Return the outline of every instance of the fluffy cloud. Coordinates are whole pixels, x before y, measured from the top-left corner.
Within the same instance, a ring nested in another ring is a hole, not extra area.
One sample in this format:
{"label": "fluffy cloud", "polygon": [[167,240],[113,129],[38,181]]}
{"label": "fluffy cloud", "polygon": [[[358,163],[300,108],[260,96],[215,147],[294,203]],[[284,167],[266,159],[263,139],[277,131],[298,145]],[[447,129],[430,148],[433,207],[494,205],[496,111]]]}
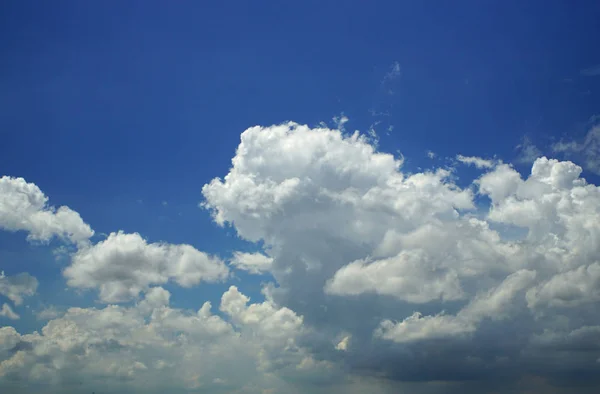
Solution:
{"label": "fluffy cloud", "polygon": [[376,335],[395,342],[409,342],[428,339],[436,339],[455,336],[459,336],[472,333],[477,329],[477,324],[486,317],[495,320],[501,320],[509,317],[509,311],[513,304],[515,296],[532,282],[535,277],[535,271],[521,270],[510,275],[496,288],[478,295],[455,316],[450,316],[443,313],[433,316],[423,316],[417,312],[400,322],[395,324],[388,320],[382,322],[380,328],[376,331]]}
{"label": "fluffy cloud", "polygon": [[171,280],[184,287],[190,287],[203,281],[212,282],[224,280],[228,275],[228,269],[220,259],[206,254],[189,245],[176,245],[164,243],[147,243],[138,233],[128,234],[120,232],[112,233],[104,240],[92,246],[81,248],[73,255],[71,264],[63,271],[69,286],[87,289],[98,288],[101,301],[107,302],[123,302],[136,298],[140,292],[147,290],[151,285],[164,284]]}
{"label": "fluffy cloud", "polygon": [[[216,223],[233,225],[239,236],[252,242],[263,242],[273,260],[269,269],[278,283],[267,291],[274,301],[304,316],[304,323],[317,328],[323,338],[313,338],[312,350],[330,361],[343,357],[348,366],[402,380],[472,380],[491,379],[488,370],[520,376],[528,371],[556,380],[561,371],[599,368],[574,355],[559,366],[557,353],[544,353],[545,365],[541,370],[538,356],[543,352],[534,338],[543,330],[563,336],[579,327],[600,325],[600,320],[591,307],[598,296],[595,266],[600,250],[600,189],[580,177],[582,169],[573,163],[540,157],[534,161],[530,175],[525,178],[509,164],[460,155],[458,159],[486,171],[466,189],[454,184],[452,170],[444,169],[412,174],[403,172],[401,160],[375,150],[366,138],[324,128],[313,129],[293,123],[268,127],[254,127],[244,131],[229,173],[203,186],[204,206],[212,211]],[[352,338],[351,351],[335,351],[342,331]],[[475,192],[490,202],[475,206]],[[563,306],[559,313],[545,314],[544,309]],[[321,350],[324,342],[335,344],[330,350]],[[435,360],[430,356],[435,343]]]}
{"label": "fluffy cloud", "polygon": [[348,264],[337,271],[331,281],[327,282],[326,291],[331,294],[344,295],[356,295],[368,292],[394,296],[400,299],[413,303],[425,303],[434,300],[456,300],[464,297],[456,272],[446,269],[437,269],[431,265],[431,260],[422,249],[417,251],[403,251],[395,257],[381,260],[367,264],[361,260]]}
{"label": "fluffy cloud", "polygon": [[78,213],[65,206],[57,208],[48,205],[48,198],[34,183],[28,183],[22,178],[15,178],[4,175],[0,180],[0,229],[11,231],[27,231],[29,240],[46,242],[55,237],[70,241],[74,243],[82,243],[89,239],[94,233],[90,226],[83,221]]}
{"label": "fluffy cloud", "polygon": [[23,298],[25,297],[34,295],[38,286],[38,282],[36,278],[27,273],[22,273],[12,276],[6,276],[4,272],[0,272],[0,294],[6,297],[12,301],[17,305],[19,305],[23,302]]}
{"label": "fluffy cloud", "polygon": [[261,253],[253,253],[235,252],[230,262],[234,266],[238,269],[246,271],[252,274],[262,274],[270,271],[273,259]]}
{"label": "fluffy cloud", "polygon": [[233,286],[223,295],[220,308],[232,322],[212,313],[210,303],[206,303],[196,312],[169,307],[170,294],[162,288],[152,288],[138,305],[130,307],[110,305],[102,309],[90,308],[70,308],[62,317],[49,321],[39,333],[21,335],[12,327],[0,327],[0,387],[10,388],[12,383],[28,384],[30,388],[39,383],[45,385],[50,392],[75,392],[79,390],[100,390],[107,392],[126,385],[131,392],[182,392],[186,391],[255,393],[280,392],[284,387],[296,393],[294,386],[306,376],[319,375],[321,369],[332,369],[331,365],[314,360],[297,341],[304,330],[301,318],[288,309],[278,307],[269,301],[248,305],[248,298]]}

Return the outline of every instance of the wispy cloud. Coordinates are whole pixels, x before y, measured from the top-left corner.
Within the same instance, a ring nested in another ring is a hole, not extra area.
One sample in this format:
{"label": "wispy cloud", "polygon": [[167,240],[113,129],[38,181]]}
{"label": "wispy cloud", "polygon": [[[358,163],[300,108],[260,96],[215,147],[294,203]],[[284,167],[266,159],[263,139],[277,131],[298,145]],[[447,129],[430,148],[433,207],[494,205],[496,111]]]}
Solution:
{"label": "wispy cloud", "polygon": [[469,165],[473,165],[478,168],[480,169],[485,168],[492,168],[496,165],[495,161],[473,156],[464,156],[459,154],[458,156],[457,154],[457,160],[462,163]]}
{"label": "wispy cloud", "polygon": [[0,315],[1,317],[5,317],[12,320],[16,320],[20,319],[20,316],[16,313],[13,310],[8,304],[4,303],[1,308],[0,311]]}
{"label": "wispy cloud", "polygon": [[345,125],[349,120],[349,118],[342,113],[338,116],[334,116],[332,119],[335,125],[338,130],[343,131],[345,130]]}
{"label": "wispy cloud", "polygon": [[[600,175],[600,124],[596,124],[591,127],[582,140],[574,140],[568,141],[562,140],[552,146],[553,152],[562,153],[569,157],[580,158],[583,162],[585,169],[596,174]],[[592,117],[590,121],[591,122],[597,121],[597,117]]]}
{"label": "wispy cloud", "polygon": [[592,76],[600,76],[600,64],[597,64],[597,65],[584,69],[581,70],[580,73],[583,76],[591,77]]}
{"label": "wispy cloud", "polygon": [[64,312],[55,306],[52,305],[47,307],[36,313],[36,318],[39,320],[49,320],[54,319],[64,314]]}
{"label": "wispy cloud", "polygon": [[520,144],[515,147],[518,153],[515,162],[523,164],[530,164],[534,162],[537,158],[543,155],[540,149],[532,143],[531,139],[527,136],[524,136]]}
{"label": "wispy cloud", "polygon": [[394,80],[401,76],[401,67],[399,63],[400,62],[395,61],[390,67],[389,71],[386,74],[382,82],[383,83]]}

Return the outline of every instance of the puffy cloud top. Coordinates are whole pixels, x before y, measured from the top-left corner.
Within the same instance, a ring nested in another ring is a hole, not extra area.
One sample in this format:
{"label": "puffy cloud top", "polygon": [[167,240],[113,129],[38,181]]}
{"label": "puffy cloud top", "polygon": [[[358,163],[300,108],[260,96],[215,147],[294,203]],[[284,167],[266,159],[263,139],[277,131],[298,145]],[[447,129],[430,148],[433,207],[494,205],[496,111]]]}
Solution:
{"label": "puffy cloud top", "polygon": [[225,280],[228,275],[228,269],[219,258],[210,256],[189,245],[176,245],[165,243],[148,243],[137,233],[130,234],[120,232],[109,234],[108,238],[90,247],[81,248],[72,258],[72,264],[63,271],[70,286],[81,288],[98,288],[100,292],[100,299],[105,302],[122,302],[136,298],[140,292],[147,290],[150,285],[164,284],[171,280],[184,287],[196,285],[202,281],[211,282]]}
{"label": "puffy cloud top", "polygon": [[0,228],[9,231],[18,231],[23,230],[28,232],[28,240],[48,242],[53,236],[68,240],[74,243],[81,243],[90,238],[94,233],[90,226],[83,221],[78,213],[65,206],[60,207],[57,209],[48,205],[48,199],[35,184],[26,182],[23,178],[4,176],[0,178]]}

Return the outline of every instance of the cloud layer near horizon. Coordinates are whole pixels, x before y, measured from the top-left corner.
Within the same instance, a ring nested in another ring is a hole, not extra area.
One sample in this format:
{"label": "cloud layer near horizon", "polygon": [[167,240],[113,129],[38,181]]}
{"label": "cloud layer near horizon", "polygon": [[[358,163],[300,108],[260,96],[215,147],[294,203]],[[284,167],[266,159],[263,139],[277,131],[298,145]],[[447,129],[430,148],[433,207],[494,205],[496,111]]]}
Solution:
{"label": "cloud layer near horizon", "polygon": [[[48,383],[57,393],[77,389],[75,382],[108,382],[106,391],[190,391],[239,393],[322,392],[491,392],[557,392],[598,388],[600,371],[600,319],[596,308],[600,297],[600,189],[581,178],[582,168],[571,162],[538,157],[526,178],[503,161],[458,155],[458,162],[475,165],[481,173],[466,189],[454,183],[456,168],[440,168],[414,173],[404,172],[401,159],[377,151],[365,136],[324,128],[313,129],[292,122],[268,127],[254,126],[243,133],[229,172],[203,186],[203,207],[210,210],[217,225],[233,227],[240,238],[264,245],[262,253],[234,253],[228,268],[222,258],[205,254],[191,246],[148,242],[139,235],[116,232],[94,245],[89,240],[94,230],[67,206],[54,210],[38,187],[20,178],[1,177],[0,181],[0,229],[27,231],[30,240],[49,241],[54,237],[77,246],[64,275],[68,286],[97,290],[103,308],[72,308],[48,322],[40,333],[24,334],[9,326],[0,328],[0,385],[25,391]],[[217,314],[209,303],[199,303],[197,312],[170,307],[170,293],[161,287],[168,282],[187,287],[229,279],[229,268],[265,275],[264,302],[253,302],[233,285],[223,293]],[[35,292],[37,281],[15,287],[22,279],[0,281],[0,292],[16,304]]]}

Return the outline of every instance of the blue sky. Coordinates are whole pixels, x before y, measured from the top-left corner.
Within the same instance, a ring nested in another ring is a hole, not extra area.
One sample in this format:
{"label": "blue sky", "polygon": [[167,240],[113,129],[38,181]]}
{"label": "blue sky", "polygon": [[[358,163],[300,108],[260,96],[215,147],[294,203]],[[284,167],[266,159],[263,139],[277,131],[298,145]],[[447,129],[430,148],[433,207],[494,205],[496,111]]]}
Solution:
{"label": "blue sky", "polygon": [[[257,244],[236,237],[237,226],[218,227],[209,210],[198,207],[206,199],[202,186],[229,173],[243,131],[255,125],[267,127],[289,121],[315,128],[322,122],[335,130],[334,117],[346,116],[345,132],[375,130],[380,151],[404,157],[403,171],[407,174],[438,168],[453,168],[456,186],[469,189],[482,169],[456,166],[458,154],[512,163],[525,179],[535,158],[524,154],[523,143],[538,155],[571,160],[584,168],[582,176],[591,184],[599,184],[595,156],[600,150],[591,136],[600,110],[600,6],[593,1],[464,2],[330,1],[277,2],[174,2],[144,1],[112,2],[54,2],[8,1],[0,5],[0,136],[0,175],[21,177],[40,188],[53,206],[68,206],[96,231],[90,242],[101,242],[110,232],[140,233],[147,241],[186,244],[227,261],[235,251],[255,252],[269,240],[262,236]],[[0,268],[8,276],[27,271],[39,280],[37,293],[13,308],[22,318],[14,321],[0,316],[0,325],[12,325],[23,334],[45,326],[34,314],[47,306],[102,307],[95,291],[69,288],[61,271],[71,263],[68,254],[57,260],[53,252],[64,243],[56,237],[48,243],[29,243],[25,231],[0,231]],[[163,286],[171,292],[172,307],[197,310],[206,299],[216,305],[232,283],[255,302],[263,302],[262,287],[269,280],[286,287],[277,271],[258,277],[238,269],[235,279],[185,288],[170,282]],[[276,303],[291,307],[296,304],[282,296]],[[489,205],[483,192],[475,197],[487,209]],[[556,143],[572,144],[562,149]]]}

